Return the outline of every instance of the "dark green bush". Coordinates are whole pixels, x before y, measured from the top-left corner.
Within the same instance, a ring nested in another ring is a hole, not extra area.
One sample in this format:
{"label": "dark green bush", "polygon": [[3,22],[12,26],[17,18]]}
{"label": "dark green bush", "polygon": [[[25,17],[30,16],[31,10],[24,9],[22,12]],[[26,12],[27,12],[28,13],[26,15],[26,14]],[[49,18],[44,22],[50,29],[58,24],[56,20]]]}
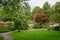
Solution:
{"label": "dark green bush", "polygon": [[36,28],[41,28],[44,27],[40,24],[34,24],[33,28],[38,29]]}
{"label": "dark green bush", "polygon": [[58,26],[53,29],[54,30],[60,31],[60,26]]}
{"label": "dark green bush", "polygon": [[22,30],[27,30],[28,28],[28,24],[26,20],[15,20],[14,23],[14,29],[19,31]]}
{"label": "dark green bush", "polygon": [[22,28],[22,21],[18,19],[14,21],[14,30],[18,30],[18,33]]}

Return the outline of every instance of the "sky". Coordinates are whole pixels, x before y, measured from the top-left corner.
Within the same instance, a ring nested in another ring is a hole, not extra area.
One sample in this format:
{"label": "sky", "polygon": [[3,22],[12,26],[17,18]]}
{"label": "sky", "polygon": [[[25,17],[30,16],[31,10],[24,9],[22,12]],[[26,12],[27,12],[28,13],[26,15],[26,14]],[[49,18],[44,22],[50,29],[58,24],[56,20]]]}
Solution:
{"label": "sky", "polygon": [[48,1],[51,6],[55,4],[56,2],[60,1],[60,0],[30,0],[29,3],[29,4],[31,8],[31,10],[36,6],[40,6],[42,9],[43,4]]}

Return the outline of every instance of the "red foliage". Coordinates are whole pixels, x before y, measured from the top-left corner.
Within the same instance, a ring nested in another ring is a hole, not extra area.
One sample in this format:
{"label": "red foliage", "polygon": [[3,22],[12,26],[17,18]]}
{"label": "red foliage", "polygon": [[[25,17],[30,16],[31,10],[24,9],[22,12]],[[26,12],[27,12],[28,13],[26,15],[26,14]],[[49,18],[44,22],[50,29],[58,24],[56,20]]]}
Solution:
{"label": "red foliage", "polygon": [[34,18],[35,22],[40,23],[44,23],[48,21],[49,21],[49,16],[46,14],[38,14],[34,15]]}

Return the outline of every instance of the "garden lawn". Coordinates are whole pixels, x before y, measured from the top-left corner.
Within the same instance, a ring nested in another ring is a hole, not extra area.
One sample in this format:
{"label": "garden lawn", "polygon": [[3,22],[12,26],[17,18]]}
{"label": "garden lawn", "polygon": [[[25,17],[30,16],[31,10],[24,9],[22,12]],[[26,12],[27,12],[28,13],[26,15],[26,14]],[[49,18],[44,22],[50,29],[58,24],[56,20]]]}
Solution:
{"label": "garden lawn", "polygon": [[3,37],[0,36],[0,40],[3,40]]}
{"label": "garden lawn", "polygon": [[60,40],[60,31],[55,31],[43,30],[29,30],[20,32],[11,33],[11,37],[12,36],[14,40]]}

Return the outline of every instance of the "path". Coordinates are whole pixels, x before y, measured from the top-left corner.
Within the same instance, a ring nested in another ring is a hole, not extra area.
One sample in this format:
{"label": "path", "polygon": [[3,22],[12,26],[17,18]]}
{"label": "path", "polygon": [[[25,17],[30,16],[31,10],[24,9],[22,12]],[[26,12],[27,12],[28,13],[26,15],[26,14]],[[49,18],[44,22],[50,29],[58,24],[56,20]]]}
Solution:
{"label": "path", "polygon": [[13,38],[8,34],[10,33],[0,33],[0,36],[4,37],[4,40],[13,40]]}

